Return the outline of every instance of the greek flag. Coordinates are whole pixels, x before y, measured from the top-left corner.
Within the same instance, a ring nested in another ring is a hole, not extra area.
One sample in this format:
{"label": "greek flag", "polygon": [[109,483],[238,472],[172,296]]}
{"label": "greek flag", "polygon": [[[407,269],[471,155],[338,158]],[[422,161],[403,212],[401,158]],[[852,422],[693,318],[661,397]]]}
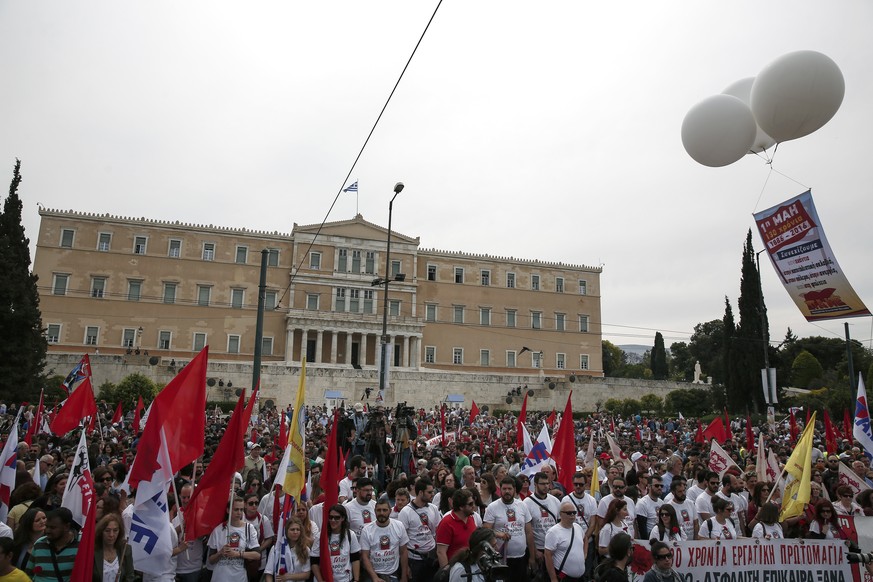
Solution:
{"label": "greek flag", "polygon": [[532,446],[521,466],[520,474],[531,476],[542,469],[546,465],[556,465],[551,457],[552,444],[547,427],[545,423],[536,441]]}
{"label": "greek flag", "polygon": [[344,192],[358,192],[358,182],[357,180],[342,191]]}
{"label": "greek flag", "polygon": [[867,403],[866,391],[862,376],[859,372],[859,381],[858,385],[856,407],[853,430],[853,437],[860,443],[864,450],[865,454],[869,457],[873,456],[873,431],[871,427],[868,402]]}

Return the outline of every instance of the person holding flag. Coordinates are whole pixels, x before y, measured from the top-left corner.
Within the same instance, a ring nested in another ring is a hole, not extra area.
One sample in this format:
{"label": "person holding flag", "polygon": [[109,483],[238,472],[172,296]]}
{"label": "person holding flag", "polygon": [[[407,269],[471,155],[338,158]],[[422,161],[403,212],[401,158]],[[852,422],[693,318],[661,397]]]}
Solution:
{"label": "person holding flag", "polygon": [[284,536],[281,542],[273,547],[268,558],[264,575],[265,582],[273,582],[300,581],[309,580],[311,573],[309,544],[304,534],[304,524],[296,517],[292,517],[286,521]]}
{"label": "person holding flag", "polygon": [[230,505],[230,514],[227,522],[223,522],[213,530],[208,541],[209,554],[207,560],[208,564],[213,566],[212,582],[238,582],[246,579],[245,560],[260,560],[261,556],[256,528],[244,520],[245,501],[239,497],[234,497]]}

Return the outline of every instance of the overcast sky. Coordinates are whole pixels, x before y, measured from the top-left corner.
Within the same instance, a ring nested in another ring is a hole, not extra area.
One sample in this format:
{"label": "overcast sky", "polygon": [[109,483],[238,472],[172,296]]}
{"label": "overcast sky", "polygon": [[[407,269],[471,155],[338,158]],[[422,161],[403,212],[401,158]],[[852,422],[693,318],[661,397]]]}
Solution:
{"label": "overcast sky", "polygon": [[[811,188],[821,220],[840,265],[868,308],[873,304],[870,227],[873,137],[873,4],[867,0],[775,0],[770,2],[632,1],[628,2],[445,0],[349,181],[359,180],[360,195],[342,194],[327,220],[352,219],[357,207],[366,220],[387,226],[387,204],[396,180],[407,186],[394,205],[393,228],[420,239],[422,247],[602,266],[603,336],[617,343],[651,344],[656,329],[670,342],[687,339],[696,323],[722,318],[725,294],[737,305],[742,245],[755,213]],[[22,159],[25,228],[33,241],[38,231],[37,202],[46,207],[284,232],[324,219],[370,129],[434,9],[436,1],[250,2],[203,1],[95,2],[0,2],[0,178],[10,179],[15,157]],[[696,164],[683,149],[679,130],[688,108],[741,78],[753,76],[780,55],[803,48],[823,52],[840,65],[847,91],[840,112],[818,132],[780,145],[772,169],[753,155],[717,170]],[[761,266],[773,340],[780,340],[789,326],[799,335],[843,336],[843,320],[807,325],[766,261]],[[849,320],[852,336],[869,346],[873,330],[871,318]]]}

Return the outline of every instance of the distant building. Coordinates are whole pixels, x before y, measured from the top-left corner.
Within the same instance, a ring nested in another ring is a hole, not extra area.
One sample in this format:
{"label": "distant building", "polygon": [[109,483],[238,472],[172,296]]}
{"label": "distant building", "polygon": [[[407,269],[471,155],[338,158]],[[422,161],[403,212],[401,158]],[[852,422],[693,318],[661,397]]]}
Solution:
{"label": "distant building", "polygon": [[[387,230],[358,217],[323,225],[295,225],[291,234],[42,209],[34,270],[39,277],[40,306],[51,352],[118,354],[148,353],[164,361],[187,360],[208,343],[211,362],[251,362],[254,349],[261,249],[268,251],[263,342],[263,363],[298,365],[304,356],[315,367],[376,369],[381,338],[383,287],[372,283],[384,275]],[[542,369],[544,373],[602,376],[601,341],[600,268],[419,248],[420,240],[396,232],[392,232],[388,329],[396,368],[506,374]]]}

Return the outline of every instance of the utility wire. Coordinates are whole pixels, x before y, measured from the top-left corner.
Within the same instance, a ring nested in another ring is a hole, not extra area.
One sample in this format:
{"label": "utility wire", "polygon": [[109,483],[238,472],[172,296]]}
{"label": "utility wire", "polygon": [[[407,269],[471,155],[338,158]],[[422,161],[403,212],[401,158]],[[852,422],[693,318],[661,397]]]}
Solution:
{"label": "utility wire", "polygon": [[320,224],[312,240],[302,255],[296,268],[292,271],[290,280],[288,285],[277,303],[281,303],[288,293],[295,280],[297,274],[308,254],[321,232],[341,194],[376,129],[394,94],[436,15],[443,1],[439,0],[435,9],[400,74],[388,97],[349,170],[341,184],[324,218]]}

